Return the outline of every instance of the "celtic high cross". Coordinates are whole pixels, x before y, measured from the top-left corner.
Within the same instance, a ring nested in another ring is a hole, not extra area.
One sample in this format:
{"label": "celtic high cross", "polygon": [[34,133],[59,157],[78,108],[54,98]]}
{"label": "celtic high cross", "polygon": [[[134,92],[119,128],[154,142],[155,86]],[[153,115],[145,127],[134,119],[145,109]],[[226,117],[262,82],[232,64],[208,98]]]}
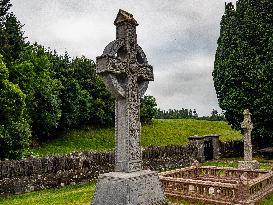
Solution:
{"label": "celtic high cross", "polygon": [[147,90],[149,81],[153,81],[153,70],[152,66],[148,64],[145,54],[137,42],[136,26],[139,25],[130,13],[120,10],[114,22],[116,29],[116,40],[108,44],[105,48],[103,54],[96,59],[96,69],[97,73],[102,75],[107,86],[116,99],[115,104],[115,134],[116,140],[115,163],[115,172],[132,172],[142,170],[142,155],[140,143],[141,130],[140,117],[140,98],[145,92]]}

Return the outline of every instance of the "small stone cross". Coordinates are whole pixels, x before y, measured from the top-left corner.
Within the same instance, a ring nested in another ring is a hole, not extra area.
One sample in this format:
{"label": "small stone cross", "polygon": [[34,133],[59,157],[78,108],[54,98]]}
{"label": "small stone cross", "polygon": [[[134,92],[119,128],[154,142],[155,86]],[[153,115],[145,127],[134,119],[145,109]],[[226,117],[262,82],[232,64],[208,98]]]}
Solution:
{"label": "small stone cross", "polygon": [[116,40],[108,44],[104,50],[103,54],[96,59],[96,69],[97,73],[102,75],[106,85],[116,99],[115,104],[115,134],[116,140],[115,161],[115,172],[132,172],[142,170],[142,156],[140,142],[141,131],[140,116],[140,97],[144,94],[148,87],[148,83],[153,80],[153,69],[151,65],[149,65],[145,54],[141,48],[137,43],[136,27],[138,24],[131,14],[120,9],[114,23],[116,27]]}
{"label": "small stone cross", "polygon": [[247,108],[243,113],[244,117],[244,119],[242,123],[241,122],[241,127],[244,131],[244,160],[247,161],[251,161],[252,159],[252,147],[251,138],[251,134],[253,127],[253,125],[251,121],[251,114]]}

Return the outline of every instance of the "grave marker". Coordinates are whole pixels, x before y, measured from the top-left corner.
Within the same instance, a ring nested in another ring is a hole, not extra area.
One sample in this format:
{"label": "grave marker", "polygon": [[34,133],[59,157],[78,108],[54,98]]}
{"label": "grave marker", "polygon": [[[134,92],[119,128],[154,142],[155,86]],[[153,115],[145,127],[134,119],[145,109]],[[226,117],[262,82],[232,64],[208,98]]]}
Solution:
{"label": "grave marker", "polygon": [[253,125],[251,121],[251,114],[247,108],[243,113],[244,117],[244,119],[242,123],[241,122],[241,127],[244,131],[244,161],[239,161],[239,168],[242,169],[258,169],[259,166],[257,161],[252,159],[252,147],[251,138],[251,134],[253,127]]}
{"label": "grave marker", "polygon": [[157,172],[146,170],[142,170],[142,156],[140,142],[141,131],[140,116],[140,97],[144,94],[148,87],[148,83],[153,80],[153,67],[149,65],[145,54],[137,42],[136,26],[139,25],[130,13],[120,10],[114,22],[116,29],[116,40],[108,44],[104,50],[102,55],[97,57],[96,68],[97,73],[103,76],[105,83],[115,98],[115,135],[116,139],[115,162],[115,172],[100,175],[92,205],[150,205],[154,204],[159,205],[165,205],[166,201]]}

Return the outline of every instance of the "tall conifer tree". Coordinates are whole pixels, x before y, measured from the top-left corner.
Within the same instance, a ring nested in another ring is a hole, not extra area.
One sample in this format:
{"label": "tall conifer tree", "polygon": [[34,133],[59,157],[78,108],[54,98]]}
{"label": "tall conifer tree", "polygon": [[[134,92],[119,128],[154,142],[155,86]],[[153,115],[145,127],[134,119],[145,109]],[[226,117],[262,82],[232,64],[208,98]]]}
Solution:
{"label": "tall conifer tree", "polygon": [[253,115],[252,117],[254,124],[253,136],[255,141],[261,146],[265,146],[269,143],[273,144],[273,60],[272,58],[273,48],[272,44],[273,40],[273,0],[238,0],[235,8],[232,3],[227,4],[225,8],[225,12],[222,18],[221,25],[220,36],[218,40],[218,47],[216,52],[213,76],[214,80],[214,84],[219,102],[220,107],[225,111],[225,116],[228,122],[236,129],[240,129],[240,123],[243,117],[242,113],[244,109],[249,109]]}

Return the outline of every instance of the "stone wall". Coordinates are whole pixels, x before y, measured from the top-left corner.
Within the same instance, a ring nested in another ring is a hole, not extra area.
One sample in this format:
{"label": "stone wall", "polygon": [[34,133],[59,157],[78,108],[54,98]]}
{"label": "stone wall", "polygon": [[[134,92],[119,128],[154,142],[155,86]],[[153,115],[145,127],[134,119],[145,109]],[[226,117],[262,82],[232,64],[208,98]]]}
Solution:
{"label": "stone wall", "polygon": [[[0,196],[4,195],[27,192],[49,188],[53,188],[73,184],[89,182],[95,180],[99,174],[114,171],[114,152],[80,152],[59,156],[61,155],[39,158],[31,158],[23,160],[5,161],[0,161]],[[184,145],[186,146],[173,145],[162,147],[149,147],[143,150],[143,163],[144,169],[149,169],[159,171],[163,171],[188,166],[193,160],[199,158],[200,151],[197,146],[191,145]],[[229,142],[220,142],[219,145],[220,157],[243,157],[243,141],[231,141]]]}
{"label": "stone wall", "polygon": [[[114,171],[114,152],[81,152],[60,156],[54,156],[39,158],[33,158],[16,161],[0,161],[0,195],[4,195],[27,192],[38,190],[63,186],[71,184],[83,183],[91,181],[97,178],[99,174]],[[143,150],[143,165],[145,169],[148,169],[160,171],[172,169],[180,167],[188,166],[197,155],[197,151],[196,147],[189,145],[184,146],[149,147]]]}
{"label": "stone wall", "polygon": [[244,142],[242,141],[230,141],[224,142],[220,141],[220,154],[221,158],[241,157],[245,156],[244,155]]}

